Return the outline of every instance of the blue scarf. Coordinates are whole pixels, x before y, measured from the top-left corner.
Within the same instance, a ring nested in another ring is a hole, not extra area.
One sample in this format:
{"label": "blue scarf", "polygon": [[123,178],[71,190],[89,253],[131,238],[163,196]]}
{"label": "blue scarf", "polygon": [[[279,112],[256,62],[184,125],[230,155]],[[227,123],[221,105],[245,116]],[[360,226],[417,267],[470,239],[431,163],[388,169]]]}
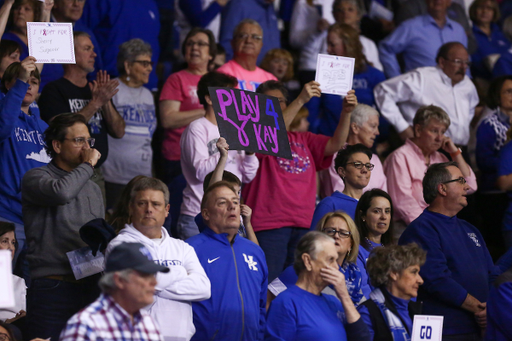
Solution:
{"label": "blue scarf", "polygon": [[[356,307],[360,304],[366,300],[361,290],[362,280],[361,272],[355,263],[345,263],[339,267],[339,271],[343,273],[345,277],[346,284],[348,292],[353,302]],[[329,284],[321,293],[326,294],[332,295],[337,297],[336,293],[333,286]]]}
{"label": "blue scarf", "polygon": [[380,310],[383,317],[391,332],[394,341],[410,341],[411,338],[406,329],[403,325],[401,319],[388,309],[388,308],[385,304],[385,297],[380,288],[375,288],[370,294],[370,299],[374,301],[377,305]]}

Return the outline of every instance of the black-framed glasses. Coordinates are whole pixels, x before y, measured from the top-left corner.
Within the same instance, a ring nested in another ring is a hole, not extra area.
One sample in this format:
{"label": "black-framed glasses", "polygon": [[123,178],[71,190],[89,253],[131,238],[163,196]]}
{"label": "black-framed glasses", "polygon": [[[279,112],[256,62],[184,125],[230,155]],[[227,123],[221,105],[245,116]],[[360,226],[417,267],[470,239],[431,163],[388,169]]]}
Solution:
{"label": "black-framed glasses", "polygon": [[136,60],[132,62],[137,63],[138,63],[142,65],[142,66],[146,68],[150,66],[153,66],[154,64],[154,62],[152,61],[138,60]]}
{"label": "black-framed glasses", "polygon": [[354,162],[347,162],[347,166],[348,164],[352,164],[356,169],[362,169],[364,165],[364,167],[369,171],[371,171],[374,169],[375,165],[370,163]]}
{"label": "black-framed glasses", "polygon": [[462,185],[466,184],[467,181],[466,180],[464,177],[458,177],[460,178],[449,180],[450,181],[441,182],[444,184],[455,182],[459,182]]}
{"label": "black-framed glasses", "polygon": [[245,40],[250,37],[254,40],[257,41],[262,41],[263,37],[262,35],[252,34],[251,35],[246,33],[240,33],[236,35],[236,38],[239,40]]}
{"label": "black-framed glasses", "polygon": [[338,234],[340,238],[348,238],[351,236],[351,232],[349,231],[341,230],[337,230],[333,228],[326,228],[322,230],[324,233],[334,238],[336,235],[337,234]]}
{"label": "black-framed glasses", "polygon": [[11,341],[10,337],[8,337],[10,336],[4,333],[0,333],[0,341]]}
{"label": "black-framed glasses", "polygon": [[80,147],[85,146],[83,145],[87,142],[91,148],[92,147],[93,147],[95,143],[95,138],[76,137],[77,138],[65,138],[65,140],[73,141],[75,145],[75,146]]}
{"label": "black-framed glasses", "polygon": [[457,65],[458,66],[463,66],[470,67],[472,63],[471,62],[471,61],[459,59],[445,59]]}

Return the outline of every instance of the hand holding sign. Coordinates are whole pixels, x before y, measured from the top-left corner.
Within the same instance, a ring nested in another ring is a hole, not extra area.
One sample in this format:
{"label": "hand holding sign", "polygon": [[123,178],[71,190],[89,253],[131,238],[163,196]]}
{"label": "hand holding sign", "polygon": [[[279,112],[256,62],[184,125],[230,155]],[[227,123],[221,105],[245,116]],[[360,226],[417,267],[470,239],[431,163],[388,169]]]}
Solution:
{"label": "hand holding sign", "polygon": [[314,81],[309,81],[311,82],[306,83],[298,97],[298,98],[300,105],[303,105],[309,102],[312,97],[321,97],[321,92],[320,85],[318,82]]}
{"label": "hand holding sign", "polygon": [[245,150],[251,152],[257,152],[291,159],[291,152],[278,98],[252,92],[229,88],[208,87],[219,129],[220,135],[225,137],[227,141],[233,150]]}
{"label": "hand holding sign", "polygon": [[[75,60],[73,34],[72,23],[54,23],[32,22],[27,22],[27,34],[29,55],[34,57],[41,63],[75,64]],[[45,4],[45,6],[50,6],[50,4]],[[54,6],[52,0],[51,6]]]}
{"label": "hand holding sign", "polygon": [[26,58],[21,62],[21,69],[18,78],[24,82],[27,83],[29,79],[31,74],[36,68],[36,60],[34,57],[30,56]]}
{"label": "hand holding sign", "polygon": [[358,103],[357,98],[355,94],[355,90],[349,90],[343,101],[343,104],[342,113],[345,114],[351,113],[354,110]]}
{"label": "hand holding sign", "polygon": [[221,137],[220,137],[217,142],[216,145],[220,153],[221,157],[226,157],[228,156],[229,146],[226,141],[225,138]]}

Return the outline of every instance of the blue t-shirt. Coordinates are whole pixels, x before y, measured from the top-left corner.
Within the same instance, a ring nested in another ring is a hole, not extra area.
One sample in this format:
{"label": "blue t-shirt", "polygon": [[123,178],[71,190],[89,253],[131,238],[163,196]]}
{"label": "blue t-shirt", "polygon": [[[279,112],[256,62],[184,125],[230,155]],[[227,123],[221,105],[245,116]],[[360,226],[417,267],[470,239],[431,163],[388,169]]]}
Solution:
{"label": "blue t-shirt", "polygon": [[340,301],[333,296],[320,294],[318,296],[293,285],[277,297],[271,304],[267,317],[267,323],[265,336],[265,340],[286,340],[303,341],[320,340],[324,341],[335,340],[340,341],[347,340],[347,334],[344,326],[345,322],[345,313]]}
{"label": "blue t-shirt", "polygon": [[[497,177],[501,176],[508,175],[512,173],[512,143],[509,142],[502,147],[500,151],[500,158]],[[503,220],[503,224],[502,226],[504,231],[508,231],[512,230],[512,191],[508,191],[507,193],[509,197],[509,205],[505,213]]]}
{"label": "blue t-shirt", "polygon": [[365,239],[360,241],[363,243],[370,243],[369,251],[362,245],[359,246],[359,251],[357,259],[357,265],[360,270],[362,279],[362,287],[363,293],[366,298],[369,298],[370,293],[374,288],[371,286],[369,277],[366,266],[367,260],[371,251],[374,248],[382,245]]}
{"label": "blue t-shirt", "polygon": [[472,29],[478,46],[477,50],[471,55],[471,63],[472,61],[471,72],[474,77],[479,77],[490,80],[492,79],[492,75],[485,65],[484,60],[488,55],[495,54],[505,54],[511,46],[511,44],[501,31],[497,24],[492,23],[491,26],[491,35],[487,36],[478,26],[474,25]]}
{"label": "blue t-shirt", "polygon": [[332,195],[323,199],[317,206],[315,210],[310,228],[310,230],[316,230],[316,226],[318,222],[322,219],[325,214],[339,210],[346,212],[354,220],[358,200],[342,193],[336,190]]}

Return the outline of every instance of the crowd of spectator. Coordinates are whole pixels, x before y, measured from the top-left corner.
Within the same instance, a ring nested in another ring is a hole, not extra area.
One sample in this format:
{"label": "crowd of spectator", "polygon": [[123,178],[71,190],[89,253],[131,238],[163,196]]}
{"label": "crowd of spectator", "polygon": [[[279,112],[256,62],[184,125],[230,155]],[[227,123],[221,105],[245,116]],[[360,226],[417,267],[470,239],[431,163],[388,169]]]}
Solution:
{"label": "crowd of spectator", "polygon": [[[507,0],[0,0],[0,250],[8,250],[13,266],[12,280],[15,306],[0,308],[0,341],[67,340],[411,340],[415,315],[443,315],[443,340],[511,340],[512,326],[512,141],[512,7]],[[219,129],[210,87],[236,88],[278,98],[292,159],[245,150],[232,150]],[[75,64],[41,64],[28,51],[27,22],[72,23]],[[344,96],[322,93],[322,85],[315,80],[318,53],[354,59],[352,89]]]}

